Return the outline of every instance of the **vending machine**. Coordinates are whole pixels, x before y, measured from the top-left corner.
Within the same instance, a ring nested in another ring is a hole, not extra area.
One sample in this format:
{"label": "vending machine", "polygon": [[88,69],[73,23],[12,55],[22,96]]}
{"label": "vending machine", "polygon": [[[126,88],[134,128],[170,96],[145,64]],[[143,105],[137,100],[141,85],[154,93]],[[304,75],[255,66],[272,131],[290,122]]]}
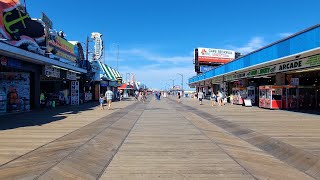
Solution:
{"label": "vending machine", "polygon": [[252,104],[255,104],[256,93],[255,92],[255,87],[253,86],[248,86],[247,89],[247,99],[250,99]]}
{"label": "vending machine", "polygon": [[265,86],[259,86],[259,107],[264,108],[265,106],[266,93],[266,89]]}
{"label": "vending machine", "polygon": [[269,86],[265,86],[266,91],[265,106],[263,107],[270,109],[282,109],[282,94],[283,86],[275,86],[271,85]]}

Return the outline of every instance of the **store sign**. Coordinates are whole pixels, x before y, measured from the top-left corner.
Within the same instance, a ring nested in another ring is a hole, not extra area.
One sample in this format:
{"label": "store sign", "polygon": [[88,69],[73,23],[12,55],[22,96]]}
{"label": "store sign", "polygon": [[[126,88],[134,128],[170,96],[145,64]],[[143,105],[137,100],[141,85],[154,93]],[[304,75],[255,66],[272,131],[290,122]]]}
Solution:
{"label": "store sign", "polygon": [[98,33],[99,32],[96,32],[92,33],[92,34],[91,38],[94,39],[95,44],[94,47],[94,54],[93,59],[96,60],[100,60],[103,54],[103,41],[101,37],[102,37],[102,34]]}
{"label": "store sign", "polygon": [[59,35],[55,35],[50,37],[53,38],[49,40],[48,44],[48,48],[49,52],[51,52],[55,55],[61,57],[61,58],[69,60],[73,62],[76,62],[77,58],[75,52],[75,50],[76,46],[75,46],[64,39],[58,36]]}
{"label": "store sign", "polygon": [[122,77],[118,77],[116,78],[117,80],[117,84],[120,85],[122,84]]}
{"label": "store sign", "polygon": [[206,72],[211,70],[217,67],[215,66],[200,66],[200,72]]}
{"label": "store sign", "polygon": [[60,78],[60,69],[54,67],[49,65],[45,65],[45,76],[49,77]]}
{"label": "store sign", "polygon": [[298,86],[299,84],[299,78],[291,78],[290,83],[290,85],[294,86]]}
{"label": "store sign", "polygon": [[77,81],[71,81],[71,105],[79,105],[79,82]]}
{"label": "store sign", "polygon": [[52,29],[53,27],[53,23],[52,22],[46,14],[42,12],[41,20],[46,24],[47,28],[48,28]]}
{"label": "store sign", "polygon": [[240,73],[235,75],[229,75],[225,77],[226,81],[230,81],[243,78],[255,77],[260,76],[276,73],[280,72],[284,72],[293,70],[307,68],[320,65],[320,55],[317,55],[310,57],[292,61],[279,64],[273,65],[266,67],[249,71],[244,73]]}
{"label": "store sign", "polygon": [[200,48],[196,48],[198,49],[198,59],[199,63],[203,62],[208,63],[226,63],[232,61],[234,58],[235,60],[235,51],[220,49],[201,48]]}
{"label": "store sign", "polygon": [[69,71],[67,71],[66,78],[70,80],[76,80],[77,78],[76,73]]}

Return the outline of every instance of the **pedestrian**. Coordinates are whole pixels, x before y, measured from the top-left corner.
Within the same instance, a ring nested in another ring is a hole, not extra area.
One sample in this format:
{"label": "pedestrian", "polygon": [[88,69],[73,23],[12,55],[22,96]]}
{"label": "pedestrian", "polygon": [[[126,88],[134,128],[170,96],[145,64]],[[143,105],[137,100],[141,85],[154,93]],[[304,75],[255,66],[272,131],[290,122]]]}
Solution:
{"label": "pedestrian", "polygon": [[214,106],[217,99],[217,97],[215,93],[213,91],[210,98],[211,102],[211,106]]}
{"label": "pedestrian", "polygon": [[217,97],[218,105],[221,106],[222,104],[222,95],[221,91],[218,91],[217,93]]}
{"label": "pedestrian", "polygon": [[104,110],[104,102],[105,98],[102,93],[99,99],[100,105],[101,110]]}
{"label": "pedestrian", "polygon": [[181,95],[179,91],[178,94],[178,103],[181,103]]}
{"label": "pedestrian", "polygon": [[135,101],[138,101],[139,93],[136,89],[135,94]]}
{"label": "pedestrian", "polygon": [[234,97],[233,94],[230,94],[229,98],[230,100],[230,104],[233,105],[233,101]]}
{"label": "pedestrian", "polygon": [[198,95],[198,99],[201,106],[202,104],[202,102],[204,95],[202,91],[199,91]]}
{"label": "pedestrian", "polygon": [[111,105],[114,93],[111,91],[109,87],[108,87],[106,92],[105,95],[107,102],[108,106],[108,110],[110,110],[111,109]]}

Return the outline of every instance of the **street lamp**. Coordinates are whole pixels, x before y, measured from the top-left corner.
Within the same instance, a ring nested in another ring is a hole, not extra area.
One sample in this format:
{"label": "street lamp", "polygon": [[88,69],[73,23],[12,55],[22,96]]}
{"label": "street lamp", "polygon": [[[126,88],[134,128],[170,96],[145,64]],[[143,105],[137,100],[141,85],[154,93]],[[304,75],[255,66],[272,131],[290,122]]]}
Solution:
{"label": "street lamp", "polygon": [[119,43],[112,43],[111,45],[111,49],[115,49],[114,48],[115,45],[117,48],[117,58],[116,56],[117,60],[116,58],[117,62],[117,70],[118,72],[118,67],[119,53]]}
{"label": "street lamp", "polygon": [[183,74],[179,73],[176,73],[182,77],[181,86],[181,90],[183,90]]}
{"label": "street lamp", "polygon": [[174,89],[174,79],[170,79],[172,82],[172,89]]}

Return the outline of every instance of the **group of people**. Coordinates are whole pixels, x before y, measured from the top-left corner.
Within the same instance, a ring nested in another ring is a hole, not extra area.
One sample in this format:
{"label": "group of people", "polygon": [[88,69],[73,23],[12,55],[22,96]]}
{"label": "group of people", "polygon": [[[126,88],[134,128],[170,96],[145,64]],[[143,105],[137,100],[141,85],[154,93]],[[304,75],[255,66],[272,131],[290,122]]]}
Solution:
{"label": "group of people", "polygon": [[[225,92],[221,91],[217,91],[217,93],[212,92],[211,96],[210,97],[211,102],[211,106],[214,106],[217,102],[219,106],[224,106],[227,101],[227,97]],[[199,101],[200,105],[202,105],[202,101],[204,98],[205,97],[203,92],[201,91],[199,91],[197,95],[197,97]],[[232,95],[228,96],[230,100],[231,106],[233,103],[233,95],[231,94]]]}
{"label": "group of people", "polygon": [[135,91],[135,101],[144,102],[145,102],[147,98],[146,94],[147,96],[147,92],[143,91],[138,92],[140,91]]}

